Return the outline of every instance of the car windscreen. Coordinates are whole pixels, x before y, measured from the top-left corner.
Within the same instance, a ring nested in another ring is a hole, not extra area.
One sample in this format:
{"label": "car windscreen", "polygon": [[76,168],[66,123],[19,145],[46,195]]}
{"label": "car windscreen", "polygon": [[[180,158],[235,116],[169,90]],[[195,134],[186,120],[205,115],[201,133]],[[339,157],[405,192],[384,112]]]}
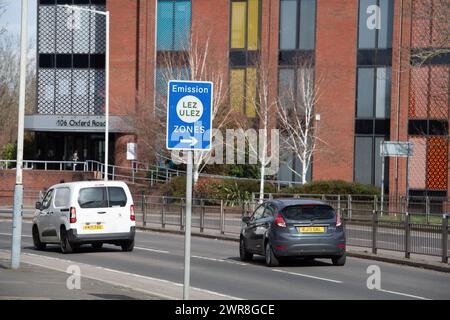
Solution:
{"label": "car windscreen", "polygon": [[79,195],[78,202],[81,208],[85,209],[92,208],[124,207],[126,206],[127,201],[127,197],[125,191],[120,187],[93,187],[89,188],[85,188],[80,190]]}
{"label": "car windscreen", "polygon": [[335,212],[333,208],[329,206],[323,205],[300,205],[296,206],[292,206],[286,207],[283,211],[286,219],[291,220],[330,220],[335,218]]}

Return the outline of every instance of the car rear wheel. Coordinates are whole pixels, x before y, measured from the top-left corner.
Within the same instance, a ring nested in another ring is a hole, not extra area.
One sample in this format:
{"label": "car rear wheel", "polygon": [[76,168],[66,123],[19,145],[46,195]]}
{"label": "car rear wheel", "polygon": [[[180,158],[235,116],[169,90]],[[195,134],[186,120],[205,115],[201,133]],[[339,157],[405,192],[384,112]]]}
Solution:
{"label": "car rear wheel", "polygon": [[130,252],[133,251],[134,247],[134,240],[130,241],[126,241],[122,242],[121,246],[122,250],[122,251],[126,252]]}
{"label": "car rear wheel", "polygon": [[339,256],[332,258],[332,262],[334,266],[344,266],[346,262],[346,256],[345,254],[341,256]]}
{"label": "car rear wheel", "polygon": [[270,267],[275,267],[279,265],[279,261],[277,257],[276,257],[270,244],[271,243],[267,243],[266,246],[265,251],[265,255],[266,265]]}
{"label": "car rear wheel", "polygon": [[62,253],[67,254],[73,253],[74,252],[74,248],[73,244],[69,241],[69,239],[67,235],[67,231],[63,228],[61,229],[60,240],[60,245]]}
{"label": "car rear wheel", "polygon": [[245,240],[242,238],[241,237],[240,244],[240,257],[241,261],[247,261],[252,260],[253,256],[253,254],[247,251],[246,247],[245,246]]}
{"label": "car rear wheel", "polygon": [[46,248],[46,244],[41,242],[38,229],[37,226],[34,226],[32,231],[33,243],[36,250],[45,250]]}

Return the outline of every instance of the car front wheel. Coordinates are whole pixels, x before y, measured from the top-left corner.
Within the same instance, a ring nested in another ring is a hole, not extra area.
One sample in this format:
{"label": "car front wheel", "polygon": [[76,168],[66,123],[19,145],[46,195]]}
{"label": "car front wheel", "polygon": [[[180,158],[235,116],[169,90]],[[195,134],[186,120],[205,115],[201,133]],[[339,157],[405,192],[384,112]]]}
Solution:
{"label": "car front wheel", "polygon": [[241,261],[248,261],[252,259],[253,258],[253,254],[247,251],[246,247],[245,246],[245,242],[243,238],[241,238],[240,243],[240,257]]}

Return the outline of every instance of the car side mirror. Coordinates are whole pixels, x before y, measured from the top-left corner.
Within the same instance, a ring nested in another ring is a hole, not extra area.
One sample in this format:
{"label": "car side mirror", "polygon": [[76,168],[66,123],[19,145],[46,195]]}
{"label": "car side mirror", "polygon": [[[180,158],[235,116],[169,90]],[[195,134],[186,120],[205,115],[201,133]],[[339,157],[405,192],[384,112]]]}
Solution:
{"label": "car side mirror", "polygon": [[242,222],[246,224],[250,224],[249,223],[251,219],[250,217],[246,216],[242,218]]}
{"label": "car side mirror", "polygon": [[42,203],[40,202],[36,202],[35,207],[37,210],[41,210],[42,206]]}

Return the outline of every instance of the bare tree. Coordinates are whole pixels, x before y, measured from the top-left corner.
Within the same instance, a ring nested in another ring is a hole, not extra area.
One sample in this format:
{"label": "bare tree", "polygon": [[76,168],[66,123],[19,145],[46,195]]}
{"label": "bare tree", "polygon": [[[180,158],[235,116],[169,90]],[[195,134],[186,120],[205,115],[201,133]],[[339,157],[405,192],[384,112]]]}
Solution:
{"label": "bare tree", "polygon": [[[15,142],[17,133],[17,117],[19,90],[19,42],[17,36],[5,33],[0,36],[0,107],[2,111],[0,114],[0,150],[7,144]],[[28,113],[33,110],[35,103],[35,83],[36,79],[35,64],[35,60],[31,59],[28,64],[26,84],[27,84],[26,93],[26,112]]]}
{"label": "bare tree", "polygon": [[257,59],[255,66],[257,76],[253,79],[242,85],[246,88],[245,101],[247,107],[251,106],[255,114],[257,123],[244,114],[235,118],[238,126],[241,130],[246,131],[255,127],[259,128],[259,141],[255,144],[255,137],[250,134],[245,134],[244,136],[249,148],[249,162],[252,158],[257,160],[260,173],[260,187],[259,198],[260,202],[264,200],[265,178],[276,173],[272,168],[275,161],[278,171],[278,155],[272,152],[274,146],[278,144],[278,136],[271,130],[276,128],[276,124],[277,98],[274,89],[275,83],[272,71],[269,65],[262,59]]}
{"label": "bare tree", "polygon": [[320,96],[320,90],[321,78],[317,77],[314,72],[314,66],[310,60],[308,59],[296,62],[296,82],[292,83],[281,83],[280,90],[278,108],[279,123],[281,128],[281,135],[283,139],[283,143],[282,150],[291,154],[301,165],[301,169],[300,173],[289,161],[286,166],[299,178],[304,185],[307,181],[306,176],[314,155],[318,151],[319,130],[316,119],[316,109]]}
{"label": "bare tree", "polygon": [[[155,89],[156,97],[153,113],[149,113],[149,106],[144,103],[137,107],[141,110],[147,110],[147,113],[139,112],[133,119],[132,127],[134,128],[147,153],[152,155],[149,160],[170,160],[175,154],[175,160],[182,162],[185,156],[185,153],[171,154],[165,149],[166,131],[167,99],[165,94],[167,91],[167,84],[169,80],[211,81],[214,85],[212,112],[213,126],[216,130],[220,130],[224,128],[228,120],[229,108],[224,107],[228,95],[227,76],[226,67],[221,65],[220,62],[214,61],[211,55],[210,38],[208,37],[201,41],[197,37],[193,37],[190,48],[185,49],[185,54],[175,54],[172,52],[163,53],[159,58],[159,73],[157,78],[160,82]],[[198,181],[200,174],[213,155],[213,151],[195,151],[193,168],[194,186]]]}

